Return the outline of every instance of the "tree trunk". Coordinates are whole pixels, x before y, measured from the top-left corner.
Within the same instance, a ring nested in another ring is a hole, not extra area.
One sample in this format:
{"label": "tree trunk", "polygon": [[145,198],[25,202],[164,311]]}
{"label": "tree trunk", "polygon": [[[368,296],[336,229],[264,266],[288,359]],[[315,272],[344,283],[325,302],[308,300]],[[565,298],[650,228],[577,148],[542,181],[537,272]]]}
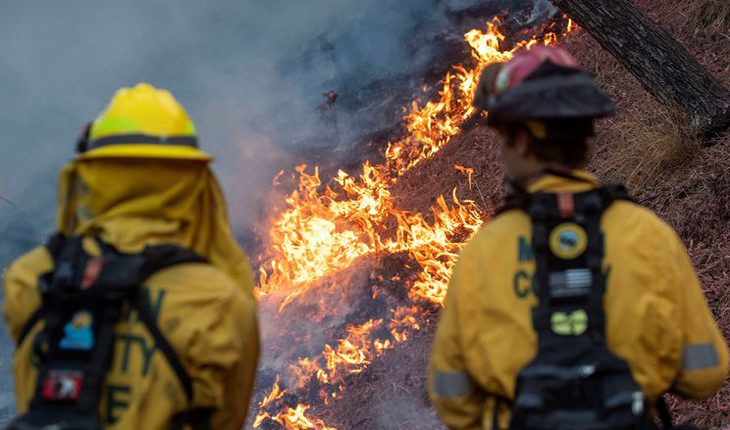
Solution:
{"label": "tree trunk", "polygon": [[676,105],[687,114],[692,125],[708,135],[715,135],[730,129],[730,92],[703,67],[683,46],[651,20],[629,0],[550,0],[596,39],[603,47],[614,55],[639,81],[646,90],[661,103]]}

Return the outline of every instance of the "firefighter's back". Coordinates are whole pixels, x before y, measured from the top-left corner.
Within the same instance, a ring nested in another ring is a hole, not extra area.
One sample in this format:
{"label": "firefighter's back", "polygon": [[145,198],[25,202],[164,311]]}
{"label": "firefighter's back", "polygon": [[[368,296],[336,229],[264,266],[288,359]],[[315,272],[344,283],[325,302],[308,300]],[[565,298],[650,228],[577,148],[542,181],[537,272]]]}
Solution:
{"label": "firefighter's back", "polygon": [[[600,224],[605,240],[603,270],[607,279],[604,303],[607,345],[611,351],[628,362],[635,379],[649,399],[653,400],[674,386],[688,396],[701,397],[714,392],[723,381],[727,366],[726,348],[712,318],[683,246],[675,232],[648,209],[629,201],[616,201],[604,213]],[[525,212],[515,209],[503,213],[489,222],[463,250],[449,293],[458,304],[457,319],[469,373],[487,392],[506,397],[512,397],[518,372],[534,357],[537,350],[537,335],[533,327],[532,308],[537,305],[534,252],[531,244],[532,222]],[[580,190],[585,187],[553,178],[554,190]]]}
{"label": "firefighter's back", "polygon": [[[220,411],[213,417],[217,428],[238,428],[245,418],[246,405],[239,403],[249,398],[254,373],[246,361],[255,362],[257,353],[256,315],[254,299],[222,272],[208,263],[185,263],[160,270],[144,282],[142,292],[161,332],[179,358],[192,381],[195,407]],[[105,380],[99,407],[103,427],[115,429],[168,429],[172,417],[190,408],[182,382],[146,326],[133,311],[126,311],[115,329],[116,340],[112,362]],[[5,277],[3,313],[12,337],[18,340],[22,330],[42,303],[37,281],[42,274],[53,270],[53,260],[45,247],[41,247],[18,259],[8,270]],[[38,362],[37,339],[43,325],[39,323],[29,331],[13,356],[13,370],[16,383],[16,395],[19,414],[26,412],[35,394]]]}

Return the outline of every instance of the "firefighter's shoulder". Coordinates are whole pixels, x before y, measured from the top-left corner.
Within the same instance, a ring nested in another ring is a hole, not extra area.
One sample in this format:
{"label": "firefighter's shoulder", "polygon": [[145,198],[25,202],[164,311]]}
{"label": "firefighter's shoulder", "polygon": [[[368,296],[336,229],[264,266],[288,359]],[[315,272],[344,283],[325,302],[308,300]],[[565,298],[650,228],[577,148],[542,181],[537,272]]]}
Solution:
{"label": "firefighter's shoulder", "polygon": [[14,261],[6,270],[3,277],[3,315],[10,334],[16,340],[25,324],[41,304],[41,296],[38,290],[38,278],[41,274],[53,271],[53,259],[45,246],[38,246]]}
{"label": "firefighter's shoulder", "polygon": [[[531,238],[531,221],[525,212],[515,210],[502,213],[488,221],[462,249],[458,263],[461,279],[469,278],[467,283],[474,284],[473,288],[483,288],[487,284],[492,285],[497,284],[508,277],[523,263],[528,264],[532,261]],[[484,271],[484,267],[489,267],[493,270]]]}
{"label": "firefighter's shoulder", "polygon": [[214,297],[218,300],[229,300],[246,290],[245,286],[237,285],[233,278],[212,264],[204,262],[194,262],[181,264],[169,267],[157,272],[148,279],[145,284],[159,288],[174,287],[175,293],[182,295],[191,295],[206,300]]}
{"label": "firefighter's shoulder", "polygon": [[681,240],[676,232],[669,224],[650,209],[638,203],[632,201],[618,200],[609,207],[604,214],[602,222],[602,227],[608,235],[612,233],[621,238],[625,238],[629,239],[633,237],[636,240],[645,241],[645,245],[652,243],[681,242]]}
{"label": "firefighter's shoulder", "polygon": [[30,251],[15,259],[9,266],[4,275],[5,279],[19,277],[37,276],[38,273],[47,272],[53,269],[53,259],[46,246],[37,246]]}
{"label": "firefighter's shoulder", "polygon": [[486,222],[483,226],[476,234],[470,244],[481,249],[492,246],[498,246],[505,243],[505,240],[530,233],[531,227],[531,222],[529,216],[523,211],[519,209],[510,209],[497,214]]}
{"label": "firefighter's shoulder", "polygon": [[[252,296],[246,293],[246,287],[239,285],[223,271],[210,263],[185,263],[161,270],[153,275],[143,284],[158,315],[158,321],[163,332],[168,338],[173,347],[179,350],[185,349],[184,360],[199,363],[222,359],[224,355],[230,358],[223,361],[233,361],[239,355],[242,340],[236,338],[255,329],[256,304]],[[213,348],[222,356],[215,358],[208,356]]]}

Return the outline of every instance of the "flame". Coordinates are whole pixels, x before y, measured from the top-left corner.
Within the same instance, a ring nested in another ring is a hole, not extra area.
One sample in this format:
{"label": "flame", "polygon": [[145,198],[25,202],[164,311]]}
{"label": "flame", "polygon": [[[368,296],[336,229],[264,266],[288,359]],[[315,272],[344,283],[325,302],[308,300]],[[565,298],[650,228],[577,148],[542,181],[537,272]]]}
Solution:
{"label": "flame", "polygon": [[331,375],[337,376],[340,372],[353,373],[360,373],[369,364],[375,355],[372,351],[373,342],[369,337],[370,332],[384,321],[380,319],[378,320],[371,320],[359,326],[349,326],[346,330],[348,334],[346,338],[340,340],[336,350],[331,347],[327,344],[323,353],[326,362],[326,366]]}
{"label": "flame", "polygon": [[284,412],[274,416],[264,412],[259,414],[254,422],[253,428],[258,428],[265,420],[271,420],[279,423],[289,430],[338,430],[334,427],[329,427],[322,420],[309,418],[304,414],[311,407],[301,404],[297,404],[296,408],[287,408]]}
{"label": "flame", "polygon": [[280,399],[286,392],[286,390],[281,390],[279,386],[279,377],[277,374],[276,380],[270,394],[266,397],[259,403],[259,408],[263,408],[273,401]]}
{"label": "flame", "polygon": [[[323,185],[318,167],[299,166],[295,169],[299,176],[298,186],[285,200],[286,208],[272,221],[267,244],[268,256],[260,268],[259,288],[262,301],[276,291],[283,292],[277,310],[283,311],[318,285],[318,281],[349,267],[359,258],[368,255],[406,253],[418,264],[413,276],[404,281],[395,276],[391,280],[403,282],[414,305],[393,308],[389,319],[371,319],[363,323],[347,325],[343,336],[335,342],[325,344],[319,355],[301,358],[288,369],[289,386],[299,390],[316,385],[320,398],[325,404],[344,390],[346,376],[360,373],[387,350],[407,340],[421,327],[417,317],[423,311],[420,302],[442,304],[446,295],[448,281],[460,248],[475,234],[488,214],[482,213],[473,201],[460,199],[456,188],[452,191],[450,201],[440,195],[429,215],[404,211],[397,208],[391,189],[401,176],[424,160],[434,156],[460,131],[459,126],[475,111],[471,105],[481,72],[490,63],[508,61],[518,49],[528,49],[540,43],[550,45],[557,43],[559,36],[553,32],[518,43],[510,50],[500,49],[505,37],[499,30],[500,20],[487,23],[485,30],[471,30],[463,37],[472,49],[473,67],[455,66],[441,82],[437,99],[422,104],[414,100],[404,118],[408,133],[405,137],[386,146],[384,162],[378,164],[364,163],[358,176],[339,170],[327,185]],[[312,429],[335,430],[320,420],[305,416],[310,406],[300,403],[293,407],[285,401],[278,378],[268,395],[260,403],[254,429],[267,421],[277,422],[288,430]],[[456,165],[455,169],[467,175],[471,190],[473,168]],[[372,298],[378,297],[378,289],[373,284]],[[568,32],[575,28],[571,20],[568,24]]]}
{"label": "flame", "polygon": [[467,175],[468,179],[469,190],[473,189],[472,188],[472,177],[474,170],[473,168],[470,168],[458,165],[454,165],[454,168],[458,171],[462,173]]}

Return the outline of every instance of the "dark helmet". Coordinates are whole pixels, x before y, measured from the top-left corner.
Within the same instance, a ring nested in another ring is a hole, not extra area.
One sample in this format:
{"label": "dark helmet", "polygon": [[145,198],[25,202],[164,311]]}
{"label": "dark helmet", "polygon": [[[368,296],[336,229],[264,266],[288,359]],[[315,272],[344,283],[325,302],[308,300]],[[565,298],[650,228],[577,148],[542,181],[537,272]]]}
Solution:
{"label": "dark helmet", "polygon": [[493,126],[512,124],[542,122],[547,124],[569,120],[590,120],[611,115],[614,111],[614,105],[610,98],[599,89],[590,74],[581,69],[574,57],[562,48],[539,46],[519,53],[508,62],[491,64],[483,72],[473,102],[476,112],[466,123],[473,126],[482,118],[484,111],[488,112],[487,124]]}

